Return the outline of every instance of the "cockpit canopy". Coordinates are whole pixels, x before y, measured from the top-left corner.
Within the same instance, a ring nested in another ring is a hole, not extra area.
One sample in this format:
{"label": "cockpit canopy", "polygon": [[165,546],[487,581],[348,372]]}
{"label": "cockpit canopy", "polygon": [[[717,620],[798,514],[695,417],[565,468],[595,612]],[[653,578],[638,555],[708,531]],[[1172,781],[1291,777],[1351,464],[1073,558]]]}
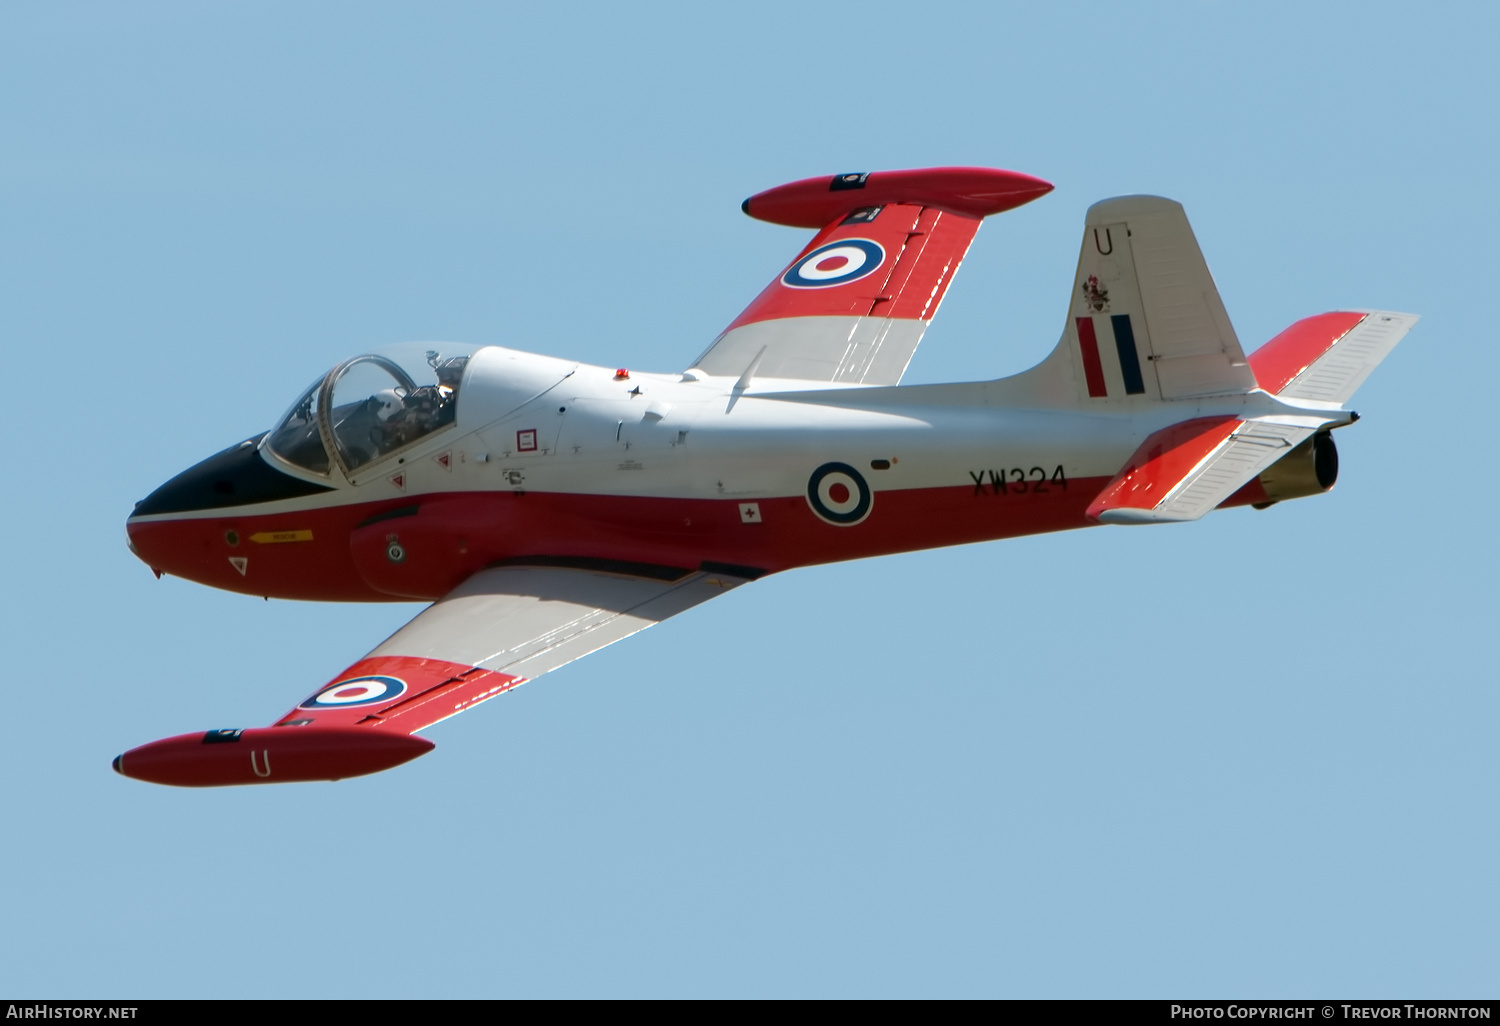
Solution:
{"label": "cockpit canopy", "polygon": [[376,463],[455,423],[458,396],[469,359],[479,347],[450,344],[409,343],[385,348],[344,361],[304,392],[269,435],[266,444],[275,457],[308,471],[325,475],[330,472],[330,450],[346,475],[368,464]]}

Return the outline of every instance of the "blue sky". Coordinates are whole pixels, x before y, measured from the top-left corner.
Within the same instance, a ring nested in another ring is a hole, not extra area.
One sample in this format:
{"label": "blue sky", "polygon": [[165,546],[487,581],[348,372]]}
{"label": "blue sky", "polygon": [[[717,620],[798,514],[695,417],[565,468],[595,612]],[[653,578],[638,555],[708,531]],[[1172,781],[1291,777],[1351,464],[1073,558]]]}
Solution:
{"label": "blue sky", "polygon": [[[0,992],[52,996],[1465,996],[1494,994],[1500,965],[1497,800],[1492,405],[1500,369],[1492,339],[1497,14],[1489,4],[749,5],[256,4],[8,4],[0,14],[0,332],[12,369],[1,519],[10,667],[0,744]],[[992,378],[1036,363],[1059,336],[1086,206],[1105,196],[1148,191],[1183,201],[1247,348],[1303,315],[1354,305],[1418,312],[1425,318],[1356,396],[1362,422],[1339,436],[1344,476],[1331,495],[1167,528],[1094,530],[797,571],[743,589],[430,731],[436,752],[395,772],[333,784],[193,792],[140,785],[108,771],[116,752],[182,730],[265,724],[382,639],[419,607],[267,603],[151,575],[122,544],[130,504],[184,466],[267,426],[310,380],[344,356],[396,341],[451,338],[664,372],[684,367],[806,240],[740,214],[745,195],[809,174],[947,164],[1012,167],[1056,182],[1051,196],[985,224],[906,380]]]}

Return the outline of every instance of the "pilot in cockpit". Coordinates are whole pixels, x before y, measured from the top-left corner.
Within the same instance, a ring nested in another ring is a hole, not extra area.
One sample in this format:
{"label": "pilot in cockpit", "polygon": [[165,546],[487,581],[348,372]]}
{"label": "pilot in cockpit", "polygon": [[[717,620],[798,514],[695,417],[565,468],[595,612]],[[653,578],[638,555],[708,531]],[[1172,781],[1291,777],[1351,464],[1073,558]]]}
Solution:
{"label": "pilot in cockpit", "polygon": [[369,404],[377,423],[378,447],[381,452],[388,452],[404,446],[453,421],[456,411],[456,391],[468,361],[467,355],[442,359],[437,351],[428,351],[426,355],[438,383],[409,389],[386,388],[372,395]]}
{"label": "pilot in cockpit", "polygon": [[445,356],[436,350],[426,350],[426,362],[432,372],[431,384],[419,385],[408,369],[419,365],[409,347],[393,347],[383,352],[365,354],[345,361],[305,392],[272,434],[267,448],[280,459],[316,473],[327,474],[329,466],[323,431],[331,433],[341,465],[347,472],[399,450],[456,421],[458,391],[471,356],[466,352]]}

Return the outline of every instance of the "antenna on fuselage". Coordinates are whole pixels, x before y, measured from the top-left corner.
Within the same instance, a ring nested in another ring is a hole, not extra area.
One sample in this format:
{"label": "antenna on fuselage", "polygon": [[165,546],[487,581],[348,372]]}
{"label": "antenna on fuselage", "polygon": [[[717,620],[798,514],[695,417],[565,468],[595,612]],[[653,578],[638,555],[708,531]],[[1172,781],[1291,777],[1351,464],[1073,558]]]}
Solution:
{"label": "antenna on fuselage", "polygon": [[733,392],[742,393],[749,387],[754,375],[767,351],[768,346],[763,345],[741,375],[733,387]]}
{"label": "antenna on fuselage", "polygon": [[768,349],[768,345],[762,345],[732,388],[731,397],[725,412],[731,411],[739,397],[748,389],[753,377]]}

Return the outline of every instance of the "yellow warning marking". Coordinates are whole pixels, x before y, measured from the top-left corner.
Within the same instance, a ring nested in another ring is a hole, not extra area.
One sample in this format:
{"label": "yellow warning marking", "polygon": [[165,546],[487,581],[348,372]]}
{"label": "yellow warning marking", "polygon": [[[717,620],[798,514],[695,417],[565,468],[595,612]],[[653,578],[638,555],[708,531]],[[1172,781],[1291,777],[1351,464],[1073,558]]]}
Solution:
{"label": "yellow warning marking", "polygon": [[258,532],[248,536],[251,542],[259,544],[270,544],[309,541],[313,540],[313,532],[309,529],[283,531]]}

